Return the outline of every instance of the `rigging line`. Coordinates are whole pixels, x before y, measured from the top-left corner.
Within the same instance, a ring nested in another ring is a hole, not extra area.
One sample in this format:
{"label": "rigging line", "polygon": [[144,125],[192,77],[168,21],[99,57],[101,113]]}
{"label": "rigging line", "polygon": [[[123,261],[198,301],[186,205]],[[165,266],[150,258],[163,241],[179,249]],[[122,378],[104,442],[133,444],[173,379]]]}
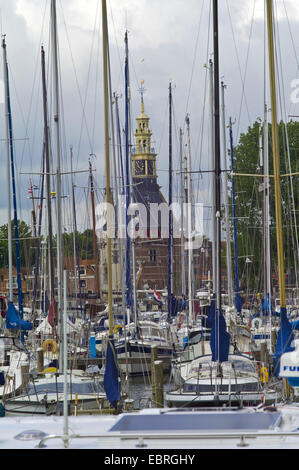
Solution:
{"label": "rigging line", "polygon": [[[204,97],[203,101],[203,105],[201,121],[201,131],[198,135],[197,143],[195,149],[195,163],[199,157],[198,166],[200,170],[202,162],[203,141],[204,131],[204,127],[205,119],[204,119],[206,103],[207,95],[206,91],[207,87],[208,68],[205,66],[205,75],[204,84],[203,97]],[[209,53],[210,41],[211,19],[211,2],[209,2],[208,28],[207,35],[206,61],[206,65],[208,63]],[[202,179],[202,175],[198,180],[197,185],[197,191],[199,194],[199,183]],[[199,147],[198,142],[200,137],[200,147],[199,156],[198,157],[197,151]]]}
{"label": "rigging line", "polygon": [[[100,41],[97,41],[96,56],[96,73],[95,78],[94,99],[94,103],[97,103],[98,95],[100,87],[99,86],[99,75],[100,67],[99,63],[100,55]],[[96,118],[97,107],[95,104],[94,108],[92,126],[92,138],[91,143],[93,144],[95,141]],[[96,29],[96,22],[94,26],[94,32]],[[91,61],[91,53],[90,55],[90,63]],[[91,153],[93,153],[93,149],[92,148]],[[86,90],[87,90],[87,86],[86,85]]]}
{"label": "rigging line", "polygon": [[[246,96],[244,92],[245,86],[244,81],[242,75],[240,62],[238,53],[237,48],[235,37],[232,24],[232,20],[228,4],[228,0],[226,0],[226,4],[227,6],[230,23],[231,30],[237,58],[238,67],[241,80],[242,84],[242,94],[244,94],[244,96],[245,104],[248,116],[249,122],[250,123],[251,121],[249,113],[248,105]],[[237,135],[237,141],[238,139],[238,133]]]}
{"label": "rigging line", "polygon": [[118,57],[120,69],[120,75],[121,77],[122,66],[123,68],[123,63],[121,57],[120,49],[119,44],[117,39],[119,35],[116,30],[113,13],[112,9],[111,2],[109,2],[110,10],[110,14],[113,27],[114,31],[114,35]]}
{"label": "rigging line", "polygon": [[[82,114],[82,119],[85,123],[87,135],[89,143],[90,149],[92,149],[92,145],[90,136],[87,123],[85,110],[87,97],[87,92],[85,95],[85,99],[83,103],[83,101],[81,93],[77,74],[73,55],[70,42],[69,37],[68,31],[66,23],[63,9],[61,0],[60,1],[60,6],[62,14],[63,21],[64,23],[67,41],[68,44],[72,63],[76,82],[77,87],[83,115]],[[90,58],[87,76],[87,83],[88,83],[90,75],[90,71],[91,55]],[[79,143],[81,140],[82,126],[81,129]],[[83,125],[81,121],[81,126]],[[87,91],[87,87],[86,85],[86,89]],[[80,143],[79,146],[80,148]],[[78,157],[79,159],[79,154]]]}
{"label": "rigging line", "polygon": [[[285,13],[287,19],[288,27],[290,35],[293,48],[294,53],[297,66],[297,72],[299,69],[299,63],[296,49],[295,42],[293,36],[289,19],[285,3],[285,0],[283,0],[283,2]],[[292,102],[290,102],[289,110],[291,110],[292,104]],[[291,111],[288,112],[291,113]],[[295,107],[295,104],[294,105]]]}
{"label": "rigging line", "polygon": [[195,65],[195,63],[197,52],[199,39],[199,35],[201,26],[201,23],[203,15],[203,8],[205,4],[205,0],[202,3],[202,4],[199,21],[198,25],[197,34],[193,56],[192,66],[191,70],[191,74],[189,83],[189,87],[188,92],[186,105],[185,112],[185,116],[188,112],[188,107],[190,96],[192,83]]}
{"label": "rigging line", "polygon": [[[252,17],[249,36],[247,52],[245,64],[244,78],[243,78],[241,102],[240,105],[238,122],[237,135],[239,135],[239,131],[241,115],[242,108],[243,102],[243,98],[245,95],[245,84],[247,71],[249,55],[251,41],[252,35],[253,26],[255,9],[256,4],[256,0],[254,0],[253,10],[252,13]],[[249,123],[251,122],[248,110]]]}
{"label": "rigging line", "polygon": [[283,2],[285,13],[287,20],[289,30],[291,38],[291,40],[293,48],[296,61],[297,65],[298,70],[299,68],[299,63],[297,54],[296,49],[296,48],[293,36],[289,19],[285,3],[285,0],[283,0]]}
{"label": "rigging line", "polygon": [[[38,73],[40,61],[39,63],[40,52],[40,49],[39,47],[37,51],[36,64],[34,76],[34,80],[32,88],[30,101],[30,105],[28,113],[28,117],[31,113],[31,109],[33,97],[33,93],[35,89],[35,82],[37,74],[39,79],[39,85],[40,87],[41,79],[40,74],[38,74]],[[40,39],[38,43],[40,45],[42,42],[42,38],[43,32],[45,28],[45,22],[47,10],[47,1],[45,1],[45,3],[43,17],[40,32]],[[38,114],[36,111],[35,115],[37,121],[38,115]],[[25,146],[25,142],[24,145],[23,151],[24,153]],[[33,154],[33,151],[29,153]],[[32,164],[31,162],[31,166],[32,168]],[[39,92],[38,95],[39,97]],[[23,161],[23,156],[22,159]]]}
{"label": "rigging line", "polygon": [[[277,22],[277,36],[278,46],[276,44],[276,56],[277,64],[280,63],[280,75],[278,72],[278,84],[280,104],[282,115],[284,112],[284,128],[285,132],[283,136],[285,141],[284,154],[285,154],[286,166],[288,165],[290,174],[292,172],[290,154],[289,143],[289,139],[287,126],[287,122],[285,102],[284,86],[283,73],[282,62],[281,47],[279,35],[279,27]],[[295,238],[294,235],[293,230],[291,230],[291,236],[294,247],[294,262],[296,281],[296,285],[298,288],[297,264],[297,260],[299,257],[299,249],[298,234],[296,225],[295,202],[294,198],[293,177],[291,174],[289,178],[291,187],[287,186],[288,193],[290,192],[291,203],[293,208],[291,212],[290,216],[294,218],[295,234]],[[295,247],[297,251],[297,256],[296,258],[295,251]],[[277,3],[276,5],[276,17],[277,15]],[[281,75],[281,87],[279,78]],[[275,28],[274,33],[276,32]]]}

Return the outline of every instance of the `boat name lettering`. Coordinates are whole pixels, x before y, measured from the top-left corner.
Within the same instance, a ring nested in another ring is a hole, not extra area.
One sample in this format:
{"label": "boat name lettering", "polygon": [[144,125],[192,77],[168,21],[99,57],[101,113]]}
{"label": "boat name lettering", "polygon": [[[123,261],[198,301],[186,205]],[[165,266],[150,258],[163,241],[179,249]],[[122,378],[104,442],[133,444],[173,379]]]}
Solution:
{"label": "boat name lettering", "polygon": [[299,366],[289,366],[285,365],[283,368],[284,372],[286,370],[292,371],[290,372],[299,371]]}

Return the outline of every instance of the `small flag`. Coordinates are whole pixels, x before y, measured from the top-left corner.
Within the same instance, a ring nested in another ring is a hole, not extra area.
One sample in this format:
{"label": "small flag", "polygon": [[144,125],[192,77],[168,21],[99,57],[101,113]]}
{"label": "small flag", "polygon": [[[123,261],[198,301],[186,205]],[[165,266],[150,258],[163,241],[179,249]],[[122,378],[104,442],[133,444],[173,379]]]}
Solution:
{"label": "small flag", "polygon": [[29,194],[32,194],[33,192],[31,188],[29,188],[28,191]]}
{"label": "small flag", "polygon": [[157,302],[159,306],[162,306],[163,302],[162,301],[161,295],[154,289],[154,293],[153,297],[156,302]]}

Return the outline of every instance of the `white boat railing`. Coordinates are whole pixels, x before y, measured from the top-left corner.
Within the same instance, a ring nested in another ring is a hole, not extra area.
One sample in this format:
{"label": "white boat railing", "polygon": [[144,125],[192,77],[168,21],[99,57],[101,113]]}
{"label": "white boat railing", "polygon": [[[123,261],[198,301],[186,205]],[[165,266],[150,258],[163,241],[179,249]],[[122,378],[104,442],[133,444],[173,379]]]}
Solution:
{"label": "white boat railing", "polygon": [[203,440],[210,439],[214,440],[219,439],[239,439],[239,443],[235,443],[237,447],[246,447],[250,445],[246,440],[247,439],[267,438],[268,437],[282,438],[286,437],[299,438],[299,432],[293,431],[279,431],[274,430],[270,431],[244,431],[204,432],[200,432],[196,433],[192,432],[185,432],[181,433],[173,432],[169,432],[151,433],[153,432],[136,433],[124,432],[126,433],[114,432],[110,432],[95,434],[88,434],[84,435],[76,434],[59,435],[53,434],[45,436],[39,443],[37,447],[40,448],[45,448],[45,442],[52,439],[62,439],[64,446],[68,446],[70,440],[75,439],[107,439],[116,438],[122,440],[138,440],[137,447],[147,447],[145,440],[149,440],[182,439],[187,440],[194,439]]}

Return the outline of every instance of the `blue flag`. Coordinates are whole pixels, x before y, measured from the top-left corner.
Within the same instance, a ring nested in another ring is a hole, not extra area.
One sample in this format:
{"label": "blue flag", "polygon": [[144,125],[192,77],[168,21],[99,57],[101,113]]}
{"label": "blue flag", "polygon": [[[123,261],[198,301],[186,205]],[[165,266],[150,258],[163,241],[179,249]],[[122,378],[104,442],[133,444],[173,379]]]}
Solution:
{"label": "blue flag", "polygon": [[109,339],[107,344],[106,363],[105,371],[104,376],[104,387],[107,398],[115,409],[117,405],[117,402],[121,399],[119,378],[119,374],[117,365],[116,360],[116,354],[114,346],[113,340]]}

